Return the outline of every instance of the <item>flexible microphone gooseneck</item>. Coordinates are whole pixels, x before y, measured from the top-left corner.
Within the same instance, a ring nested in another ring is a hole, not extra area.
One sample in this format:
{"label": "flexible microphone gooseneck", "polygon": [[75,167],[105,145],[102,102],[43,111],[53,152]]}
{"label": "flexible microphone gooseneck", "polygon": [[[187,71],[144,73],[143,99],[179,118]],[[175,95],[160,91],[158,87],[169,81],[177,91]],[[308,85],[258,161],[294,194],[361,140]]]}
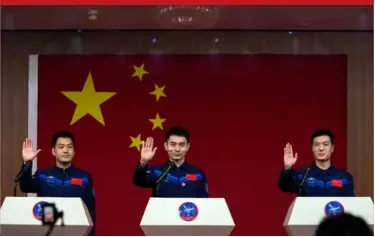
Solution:
{"label": "flexible microphone gooseneck", "polygon": [[160,182],[162,181],[169,172],[173,166],[172,162],[171,164],[170,162],[169,165],[167,168],[160,176],[157,180],[156,183],[156,191],[155,196],[157,196]]}
{"label": "flexible microphone gooseneck", "polygon": [[299,189],[298,196],[302,196],[303,188],[303,186],[305,182],[307,176],[311,168],[311,166],[309,166],[304,174],[303,178],[299,186]]}
{"label": "flexible microphone gooseneck", "polygon": [[32,166],[32,161],[28,161],[26,162],[21,166],[21,170],[19,172],[16,176],[14,180],[15,184],[14,186],[13,195],[16,196],[17,192],[17,187],[20,180],[26,171],[28,171]]}

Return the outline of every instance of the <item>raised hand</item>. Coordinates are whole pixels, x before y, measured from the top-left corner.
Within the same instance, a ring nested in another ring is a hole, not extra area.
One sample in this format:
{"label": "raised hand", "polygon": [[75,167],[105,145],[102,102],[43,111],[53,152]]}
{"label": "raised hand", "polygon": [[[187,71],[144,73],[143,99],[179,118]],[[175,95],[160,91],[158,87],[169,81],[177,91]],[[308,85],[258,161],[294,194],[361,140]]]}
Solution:
{"label": "raised hand", "polygon": [[285,169],[289,169],[296,163],[298,155],[296,152],[294,156],[293,155],[293,150],[292,145],[288,143],[285,147],[284,150],[284,167]]}
{"label": "raised hand", "polygon": [[158,147],[153,147],[153,145],[154,141],[152,137],[148,137],[146,140],[146,142],[143,141],[142,144],[141,153],[141,157],[140,161],[142,165],[144,165],[148,163],[148,162],[152,160],[156,152],[157,148]]}
{"label": "raised hand", "polygon": [[30,138],[26,138],[24,142],[23,143],[22,156],[24,161],[29,161],[35,159],[38,154],[41,150],[41,149],[36,150],[38,151],[34,151],[33,144],[32,145],[32,140]]}

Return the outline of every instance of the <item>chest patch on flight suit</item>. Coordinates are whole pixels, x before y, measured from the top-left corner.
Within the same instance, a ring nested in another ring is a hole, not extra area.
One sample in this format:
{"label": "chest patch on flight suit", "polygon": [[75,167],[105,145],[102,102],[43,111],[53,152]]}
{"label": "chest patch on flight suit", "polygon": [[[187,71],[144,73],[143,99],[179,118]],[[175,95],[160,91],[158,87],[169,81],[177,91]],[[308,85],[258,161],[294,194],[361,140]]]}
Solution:
{"label": "chest patch on flight suit", "polygon": [[342,188],[343,187],[343,183],[342,180],[334,180],[336,179],[332,180],[332,185],[333,187],[337,187]]}
{"label": "chest patch on flight suit", "polygon": [[81,178],[71,178],[71,180],[70,180],[72,185],[75,186],[82,186],[83,184],[83,179]]}
{"label": "chest patch on flight suit", "polygon": [[[164,182],[169,182],[183,184],[181,183],[185,183],[186,186],[186,182],[191,181],[196,182],[194,181],[199,181],[203,180],[203,175],[199,173],[197,174],[186,174],[185,176],[179,177],[174,176],[174,175],[169,174],[168,173],[164,179]],[[152,171],[152,175],[153,175],[157,178],[159,178],[162,174],[163,172],[157,169],[153,169]]]}
{"label": "chest patch on flight suit", "polygon": [[330,187],[343,188],[343,186],[349,183],[350,182],[346,179],[333,179],[330,181],[326,182],[326,187]]}
{"label": "chest patch on flight suit", "polygon": [[65,186],[78,186],[82,187],[86,186],[89,182],[88,178],[84,177],[85,178],[73,178],[66,180],[62,180],[57,178],[53,176],[48,176],[44,174],[40,174],[39,176],[40,180],[46,183],[50,186],[54,186],[58,187]]}
{"label": "chest patch on flight suit", "polygon": [[[333,179],[329,181],[324,181],[316,179],[313,177],[309,177],[307,178],[305,183],[310,187],[330,188],[333,187],[339,188],[343,188],[343,186],[349,183],[348,179],[344,178],[340,179]],[[298,174],[297,178],[300,180],[304,177],[303,176],[302,174]]]}
{"label": "chest patch on flight suit", "polygon": [[201,174],[187,174],[184,176],[179,178],[180,183],[185,183],[189,181],[193,181],[194,182],[203,180],[203,175]]}
{"label": "chest patch on flight suit", "polygon": [[185,176],[187,181],[197,181],[198,179],[197,175],[195,174],[186,174],[186,176]]}

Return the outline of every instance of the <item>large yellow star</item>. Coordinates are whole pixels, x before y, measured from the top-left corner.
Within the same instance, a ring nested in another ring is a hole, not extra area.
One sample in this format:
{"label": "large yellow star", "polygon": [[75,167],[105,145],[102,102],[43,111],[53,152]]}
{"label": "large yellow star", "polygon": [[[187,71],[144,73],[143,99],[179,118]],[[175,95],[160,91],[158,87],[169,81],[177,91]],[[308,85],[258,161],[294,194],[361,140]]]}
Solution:
{"label": "large yellow star", "polygon": [[130,148],[132,147],[136,147],[138,151],[140,151],[140,147],[142,143],[141,136],[141,134],[140,134],[136,137],[134,137],[130,136],[130,138],[132,142],[129,147]]}
{"label": "large yellow star", "polygon": [[153,130],[158,127],[162,130],[163,130],[163,128],[162,123],[166,121],[167,120],[163,118],[162,120],[157,112],[155,119],[149,119],[150,122],[154,124],[153,125],[152,130]]}
{"label": "large yellow star", "polygon": [[109,99],[117,93],[113,92],[96,92],[95,89],[91,73],[90,71],[84,85],[82,91],[62,91],[61,93],[72,101],[76,104],[76,108],[70,124],[70,126],[86,115],[89,114],[104,126],[105,125],[103,116],[101,110],[100,105]]}
{"label": "large yellow star", "polygon": [[133,65],[134,70],[135,70],[133,74],[132,73],[132,77],[138,77],[141,82],[143,78],[143,75],[149,74],[149,72],[144,69],[144,64],[142,64],[142,65],[138,67],[138,66]]}
{"label": "large yellow star", "polygon": [[152,95],[155,95],[156,97],[156,101],[158,101],[160,97],[167,97],[165,93],[164,94],[164,90],[166,86],[159,87],[156,83],[155,86],[155,90],[149,93]]}

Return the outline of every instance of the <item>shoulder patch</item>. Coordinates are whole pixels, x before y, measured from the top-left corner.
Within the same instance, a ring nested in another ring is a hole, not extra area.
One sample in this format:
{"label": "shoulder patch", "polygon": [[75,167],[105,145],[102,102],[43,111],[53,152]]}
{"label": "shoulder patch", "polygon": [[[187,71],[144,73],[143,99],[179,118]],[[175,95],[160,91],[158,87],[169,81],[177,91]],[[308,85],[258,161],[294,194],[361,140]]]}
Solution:
{"label": "shoulder patch", "polygon": [[205,184],[205,189],[208,194],[208,183]]}

